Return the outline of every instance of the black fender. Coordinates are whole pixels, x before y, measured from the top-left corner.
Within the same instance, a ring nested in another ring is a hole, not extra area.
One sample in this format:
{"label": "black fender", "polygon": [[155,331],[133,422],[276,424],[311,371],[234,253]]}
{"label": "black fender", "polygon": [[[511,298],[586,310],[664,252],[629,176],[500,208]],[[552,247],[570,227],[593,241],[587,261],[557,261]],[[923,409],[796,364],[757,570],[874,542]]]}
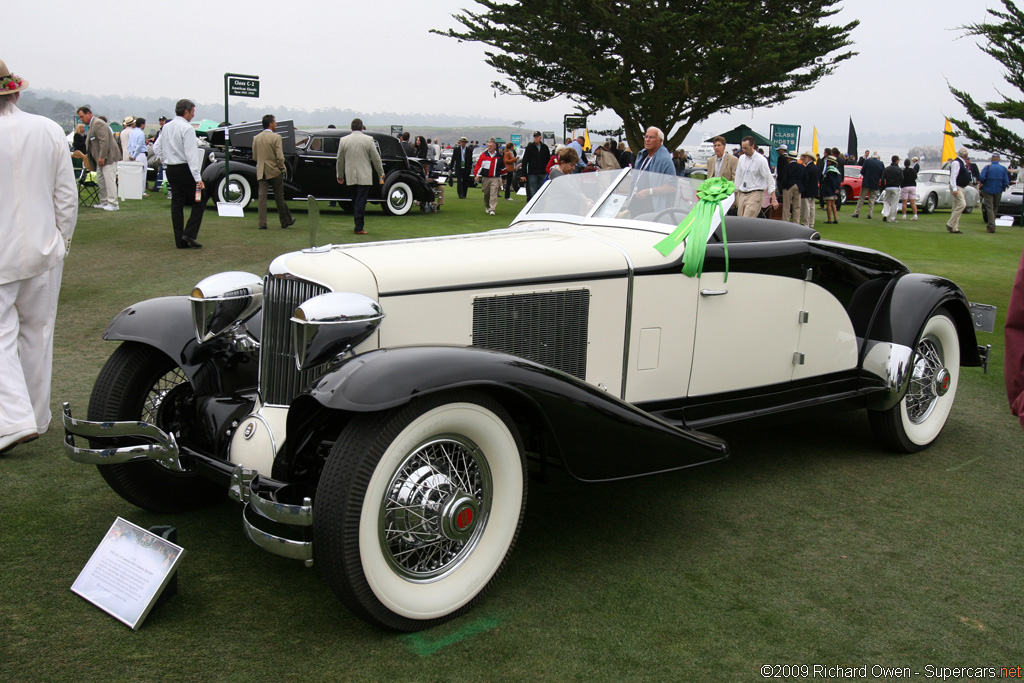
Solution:
{"label": "black fender", "polygon": [[401,169],[392,171],[385,176],[384,188],[388,187],[390,183],[400,180],[405,182],[409,185],[413,192],[413,196],[416,201],[433,202],[435,199],[434,191],[422,174],[411,170]]}
{"label": "black fender", "polygon": [[[582,481],[612,480],[674,470],[725,458],[729,452],[726,442],[716,437],[672,425],[570,375],[517,356],[474,347],[436,346],[414,346],[371,351],[354,357],[322,376],[291,403],[288,419],[288,434],[301,434],[301,425],[310,423],[317,412],[364,413],[392,409],[429,394],[457,388],[471,388],[488,393],[505,404],[520,423],[535,431],[539,428],[546,432],[569,474]],[[288,453],[285,458],[296,458],[298,454]],[[279,471],[275,462],[275,477]]]}
{"label": "black fender", "polygon": [[[258,383],[258,351],[238,351],[230,339],[218,337],[203,344],[198,343],[195,336],[190,303],[186,296],[152,298],[129,306],[116,315],[108,325],[102,336],[103,340],[130,341],[143,343],[158,349],[173,359],[186,374],[198,396],[242,393],[254,389]],[[261,311],[246,322],[246,328],[254,339],[259,340]]]}
{"label": "black fender", "polygon": [[[215,185],[225,176],[225,162],[222,158],[209,164],[202,172],[201,177],[203,181],[209,188],[211,195],[216,190]],[[251,181],[255,197],[255,191],[258,184],[256,178],[256,169],[255,165],[249,162],[240,160],[230,160],[230,173],[235,174],[244,175]]]}
{"label": "black fender", "polygon": [[881,301],[867,337],[873,341],[895,343],[914,349],[927,321],[939,307],[945,308],[951,315],[959,336],[961,367],[976,367],[982,364],[978,349],[974,325],[967,298],[961,289],[949,279],[927,274],[909,273],[899,278],[889,290],[888,296]]}

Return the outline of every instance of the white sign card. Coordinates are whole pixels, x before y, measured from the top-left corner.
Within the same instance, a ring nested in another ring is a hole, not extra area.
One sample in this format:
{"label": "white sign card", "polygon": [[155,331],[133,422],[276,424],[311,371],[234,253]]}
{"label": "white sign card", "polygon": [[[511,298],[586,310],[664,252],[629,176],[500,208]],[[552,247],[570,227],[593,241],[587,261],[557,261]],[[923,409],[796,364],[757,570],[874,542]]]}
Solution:
{"label": "white sign card", "polygon": [[171,578],[185,552],[183,548],[121,518],[117,517],[72,586],[72,591],[135,630],[141,625]]}
{"label": "white sign card", "polygon": [[244,217],[244,212],[241,204],[228,202],[216,202],[217,206],[218,216],[223,217]]}

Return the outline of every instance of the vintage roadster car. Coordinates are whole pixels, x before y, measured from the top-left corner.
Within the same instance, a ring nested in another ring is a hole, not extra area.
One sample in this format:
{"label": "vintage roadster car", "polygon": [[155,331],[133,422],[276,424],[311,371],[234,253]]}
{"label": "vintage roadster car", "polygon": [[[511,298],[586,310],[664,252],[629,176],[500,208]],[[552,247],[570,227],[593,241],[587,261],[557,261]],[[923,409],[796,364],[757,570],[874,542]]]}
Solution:
{"label": "vintage roadster car", "polygon": [[[314,198],[335,201],[345,210],[351,206],[352,186],[337,184],[336,161],[340,139],[352,132],[335,129],[295,130],[291,121],[278,122],[278,133],[282,135],[287,170],[284,188],[287,200]],[[258,189],[256,166],[252,153],[252,138],[262,130],[262,124],[252,123],[216,129],[207,133],[211,146],[202,174],[203,181],[212,190],[215,201],[238,203],[245,207],[255,199]],[[383,184],[371,187],[369,202],[379,204],[386,213],[393,215],[405,215],[419,202],[435,202],[434,189],[419,164],[410,160],[398,140],[390,135],[366,131],[374,140],[382,160],[385,176]],[[230,179],[225,176],[225,137],[231,142],[226,147],[230,152],[228,168]]]}
{"label": "vintage roadster car", "polygon": [[471,235],[310,248],[276,257],[265,276],[229,271],[199,281],[190,295],[146,300],[127,307],[108,325],[103,338],[120,342],[96,380],[85,421],[64,404],[65,452],[76,461],[95,464],[108,484],[127,501],[151,511],[180,512],[230,496],[243,503],[242,523],[250,540],[273,553],[317,564],[340,599],[365,620],[402,631],[429,627],[468,611],[503,567],[520,531],[530,474],[547,481],[556,468],[582,481],[598,482],[671,471],[726,458],[726,441],[704,431],[726,422],[815,408],[865,408],[881,445],[903,453],[923,449],[939,436],[956,396],[961,367],[982,364],[965,294],[949,279],[911,273],[900,261],[872,250],[821,240],[814,230],[779,221],[731,218],[704,243],[691,236],[684,250],[705,250],[702,274],[681,273],[682,247],[664,256],[654,247],[694,208],[696,180],[627,170],[563,176],[546,184],[507,228]]}

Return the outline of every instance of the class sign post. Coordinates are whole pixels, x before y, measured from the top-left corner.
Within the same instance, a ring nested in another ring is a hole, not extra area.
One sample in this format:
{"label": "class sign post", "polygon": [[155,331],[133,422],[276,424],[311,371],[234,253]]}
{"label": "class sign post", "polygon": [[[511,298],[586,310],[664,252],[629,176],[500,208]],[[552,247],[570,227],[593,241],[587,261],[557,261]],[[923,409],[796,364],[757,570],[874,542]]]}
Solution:
{"label": "class sign post", "polygon": [[228,75],[228,88],[230,96],[247,97],[258,98],[260,85],[259,77],[248,77]]}

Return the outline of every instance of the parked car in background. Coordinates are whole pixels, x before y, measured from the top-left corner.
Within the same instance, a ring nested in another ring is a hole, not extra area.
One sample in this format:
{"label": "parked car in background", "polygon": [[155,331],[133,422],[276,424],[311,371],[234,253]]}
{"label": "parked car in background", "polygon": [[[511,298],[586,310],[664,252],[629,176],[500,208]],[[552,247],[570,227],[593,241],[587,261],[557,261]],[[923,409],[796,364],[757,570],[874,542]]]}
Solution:
{"label": "parked car in background", "polygon": [[[1000,201],[997,211],[997,217],[1001,217],[1008,216],[1012,217],[1015,225],[1022,225],[1022,199],[1024,199],[1024,183],[1017,183],[1010,186],[1006,191],[1001,194]],[[981,202],[983,220],[988,223],[988,214],[984,202]]]}
{"label": "parked car in background", "polygon": [[[689,243],[664,255],[656,247],[696,205],[697,180],[626,169],[565,175],[546,183],[505,230],[425,239],[315,247],[278,256],[264,275],[229,271],[202,279],[187,295],[133,303],[113,319],[102,336],[118,344],[94,386],[85,421],[64,404],[65,451],[75,461],[94,464],[110,486],[130,503],[155,512],[185,511],[219,501],[227,494],[244,505],[240,517],[249,539],[271,553],[316,564],[341,601],[370,623],[400,630],[424,629],[462,614],[475,604],[506,563],[523,521],[529,476],[544,482],[555,469],[583,482],[606,482],[677,470],[727,458],[728,443],[706,431],[730,422],[803,411],[862,409],[881,446],[902,453],[923,450],[938,438],[954,404],[961,367],[982,364],[966,296],[950,279],[910,272],[903,263],[878,251],[822,240],[815,230],[783,221],[730,217],[706,244]],[[703,274],[681,273],[685,249],[704,251]]]}
{"label": "parked car in background", "polygon": [[861,167],[856,165],[846,165],[844,168],[844,177],[840,189],[840,204],[851,202],[859,199],[862,187]]}
{"label": "parked car in background", "polygon": [[[916,195],[917,206],[925,213],[931,213],[938,209],[952,209],[952,193],[949,183],[949,171],[941,169],[923,169],[918,173]],[[969,185],[964,188],[966,204],[965,213],[970,213],[978,203],[979,193],[975,187]]]}
{"label": "parked car in background", "polygon": [[[336,159],[340,140],[351,132],[337,129],[295,130],[291,121],[280,121],[277,132],[281,134],[286,163],[285,193],[288,200],[305,199],[311,195],[317,199],[338,201],[344,209],[351,206],[352,186],[337,184]],[[262,129],[260,122],[212,130],[207,134],[212,148],[202,175],[204,183],[212,190],[215,201],[237,203],[247,207],[255,198],[258,188],[255,163],[252,153],[252,140]],[[406,215],[417,202],[433,202],[435,198],[433,186],[424,173],[421,164],[409,159],[398,140],[388,134],[366,131],[373,139],[381,156],[385,175],[384,184],[371,186],[369,202],[379,204],[386,213],[393,215]],[[230,136],[230,181],[225,176],[225,137]]]}

